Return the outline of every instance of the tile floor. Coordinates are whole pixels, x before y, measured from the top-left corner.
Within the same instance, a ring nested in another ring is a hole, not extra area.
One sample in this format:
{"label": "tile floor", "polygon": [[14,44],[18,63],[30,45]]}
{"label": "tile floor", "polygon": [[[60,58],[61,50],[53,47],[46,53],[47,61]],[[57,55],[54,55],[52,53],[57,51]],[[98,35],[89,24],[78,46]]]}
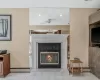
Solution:
{"label": "tile floor", "polygon": [[47,71],[42,70],[40,71],[36,71],[29,73],[11,73],[7,76],[4,78],[0,78],[0,80],[100,80],[100,79],[96,78],[95,76],[90,73],[83,73],[83,75],[79,75],[75,76],[74,74],[74,76],[70,75],[68,75],[68,72],[60,71],[51,71],[53,70]]}

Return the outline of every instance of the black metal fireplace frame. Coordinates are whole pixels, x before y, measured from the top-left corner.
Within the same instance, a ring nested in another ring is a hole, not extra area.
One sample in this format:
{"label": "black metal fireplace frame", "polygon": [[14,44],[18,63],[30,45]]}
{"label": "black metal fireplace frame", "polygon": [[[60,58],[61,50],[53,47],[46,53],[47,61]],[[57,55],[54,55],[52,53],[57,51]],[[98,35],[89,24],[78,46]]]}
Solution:
{"label": "black metal fireplace frame", "polygon": [[[44,68],[61,68],[61,43],[38,43],[38,68],[41,68],[39,69]],[[48,51],[59,52],[59,64],[47,64],[43,65],[45,64],[40,64],[40,52],[43,51]],[[47,44],[48,46],[52,46],[52,48],[47,48]],[[58,47],[57,48],[57,46],[58,46]],[[44,47],[44,48],[43,49],[43,47]]]}

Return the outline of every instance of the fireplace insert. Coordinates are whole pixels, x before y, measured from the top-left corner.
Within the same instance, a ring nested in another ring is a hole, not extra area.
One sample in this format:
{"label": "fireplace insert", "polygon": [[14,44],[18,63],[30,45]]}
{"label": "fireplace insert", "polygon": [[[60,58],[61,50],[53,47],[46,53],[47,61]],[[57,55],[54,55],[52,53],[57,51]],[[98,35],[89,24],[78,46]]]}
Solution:
{"label": "fireplace insert", "polygon": [[38,43],[38,68],[61,68],[61,43]]}

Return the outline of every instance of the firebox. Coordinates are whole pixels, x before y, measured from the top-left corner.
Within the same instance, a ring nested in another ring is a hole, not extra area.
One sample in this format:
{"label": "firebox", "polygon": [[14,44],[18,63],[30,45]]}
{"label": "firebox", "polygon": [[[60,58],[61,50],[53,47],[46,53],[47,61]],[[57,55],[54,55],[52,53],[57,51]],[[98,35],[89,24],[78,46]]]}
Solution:
{"label": "firebox", "polygon": [[61,43],[38,43],[38,68],[61,68]]}

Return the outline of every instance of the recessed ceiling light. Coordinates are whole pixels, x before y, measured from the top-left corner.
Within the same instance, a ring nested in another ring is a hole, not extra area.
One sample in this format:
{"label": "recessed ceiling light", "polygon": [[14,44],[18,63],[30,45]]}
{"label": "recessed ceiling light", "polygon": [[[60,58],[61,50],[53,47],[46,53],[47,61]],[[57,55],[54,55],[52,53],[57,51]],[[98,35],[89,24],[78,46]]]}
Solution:
{"label": "recessed ceiling light", "polygon": [[60,14],[60,17],[62,17],[62,14]]}
{"label": "recessed ceiling light", "polygon": [[38,15],[41,16],[41,14]]}

